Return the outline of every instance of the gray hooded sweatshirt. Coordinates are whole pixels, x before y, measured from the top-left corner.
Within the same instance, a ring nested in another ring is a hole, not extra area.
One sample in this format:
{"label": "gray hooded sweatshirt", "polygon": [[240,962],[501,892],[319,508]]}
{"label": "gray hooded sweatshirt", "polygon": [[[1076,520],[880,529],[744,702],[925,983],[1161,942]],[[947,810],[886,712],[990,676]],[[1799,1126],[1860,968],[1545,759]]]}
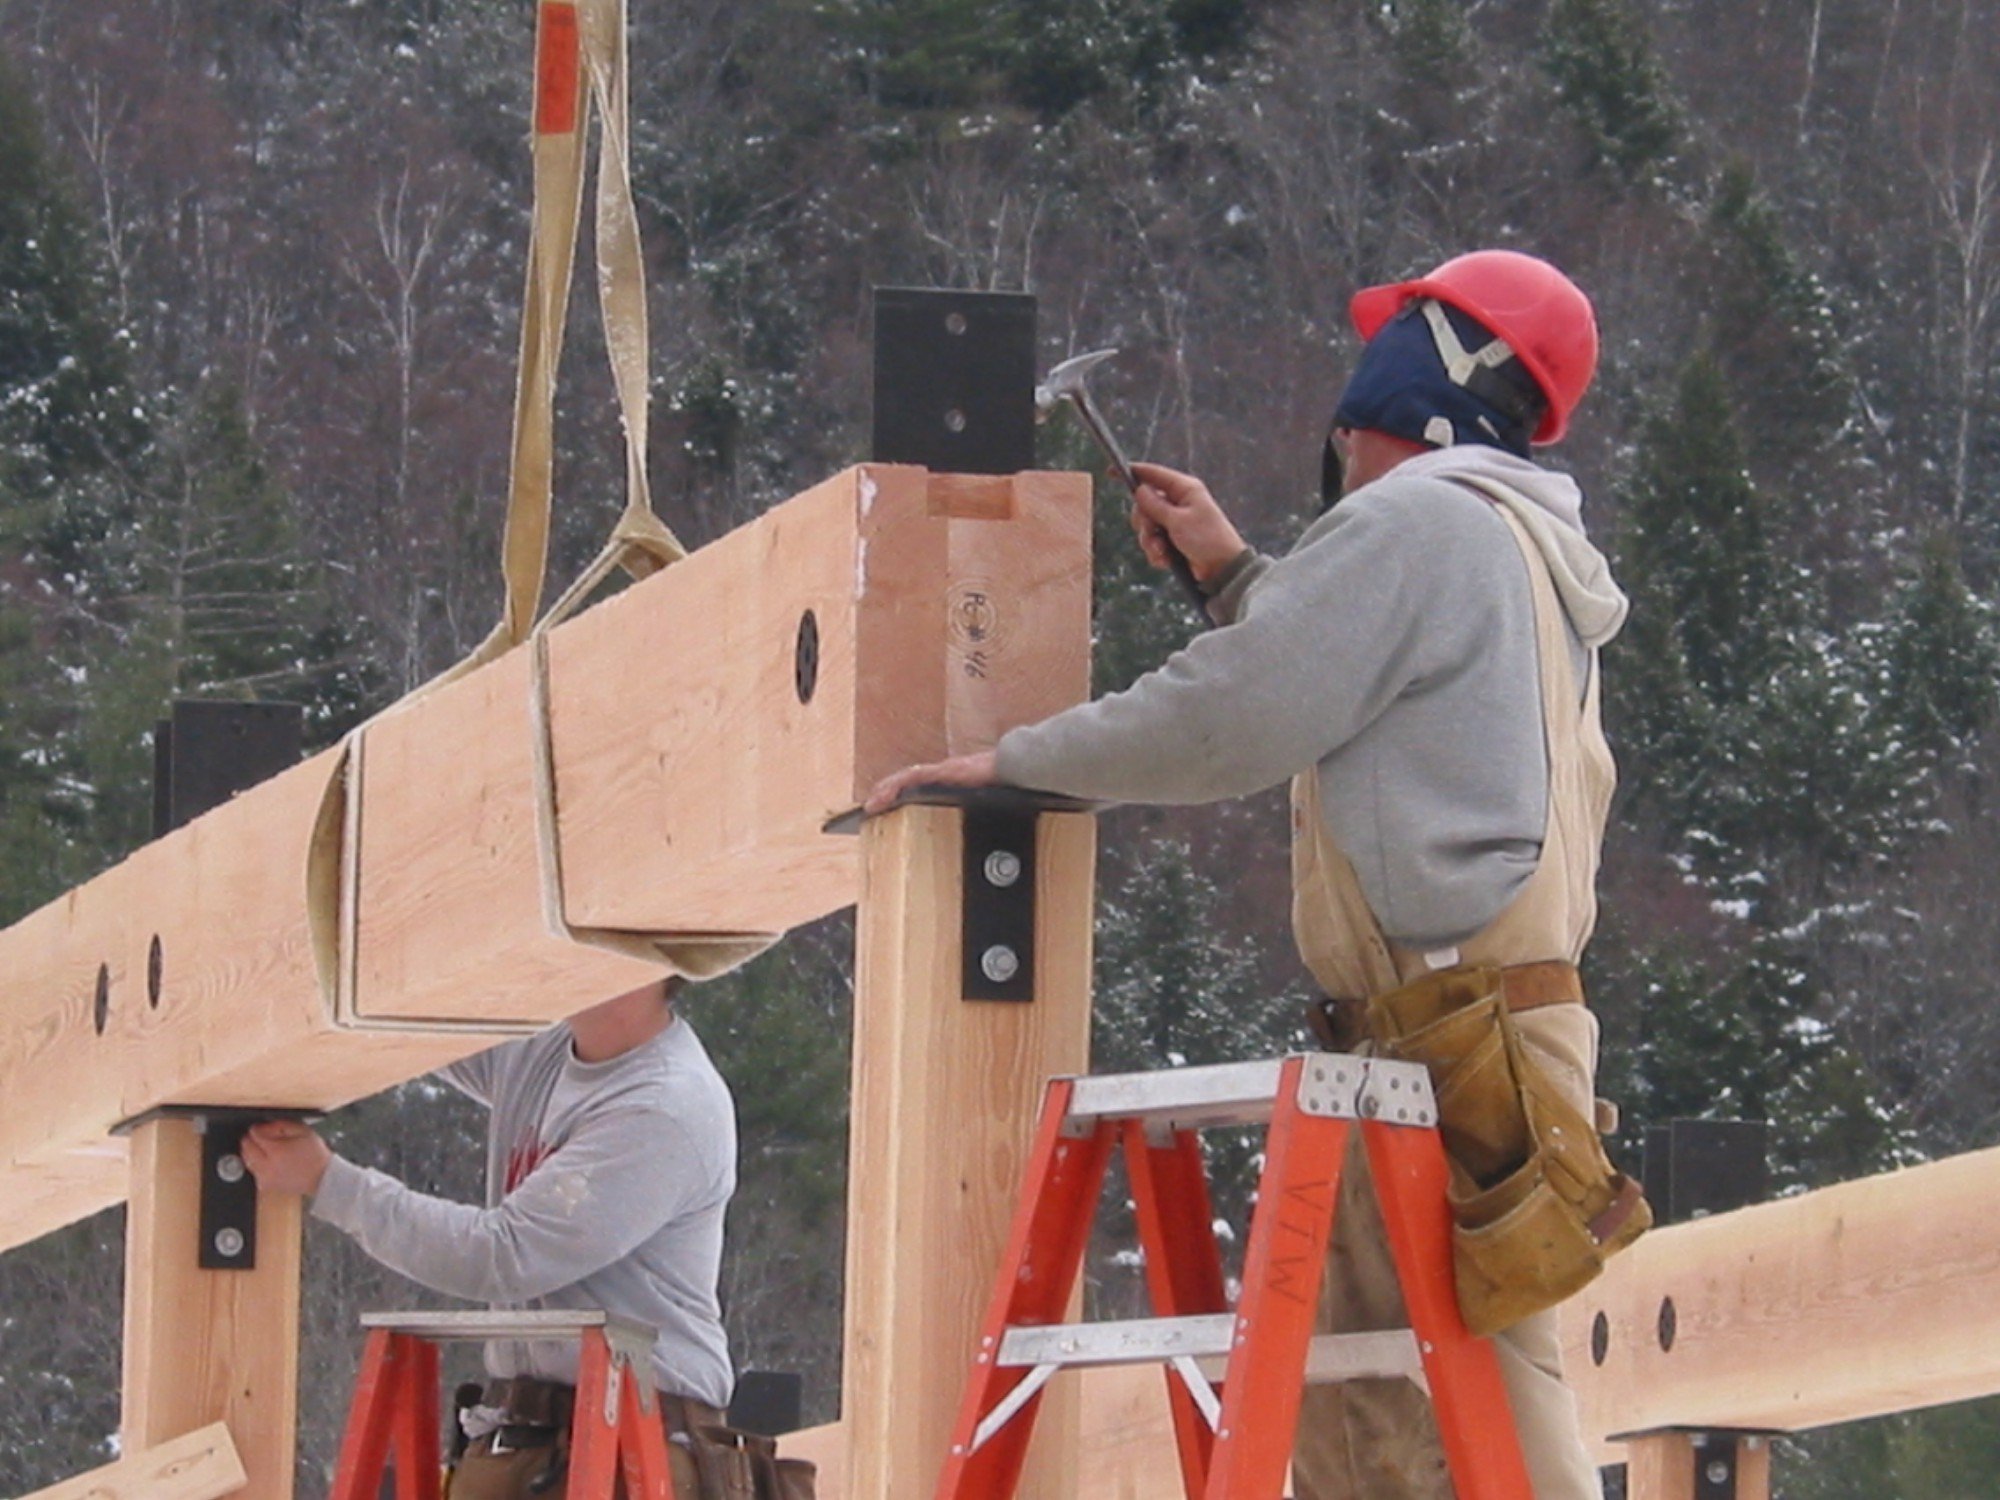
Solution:
{"label": "gray hooded sweatshirt", "polygon": [[[735,1185],[736,1137],[732,1096],[693,1030],[678,1015],[663,1032],[622,1055],[596,1064],[577,1059],[566,1023],[443,1069],[442,1077],[490,1109],[485,1208],[418,1194],[392,1177],[333,1157],[312,1204],[313,1214],[346,1232],[380,1263],[436,1291],[505,1308],[600,1309],[655,1327],[654,1383],[666,1392],[726,1408],[734,1385],[717,1295],[725,1210]],[[577,1379],[577,1344],[571,1341],[489,1343],[486,1368],[496,1377],[527,1376],[570,1384]]]}
{"label": "gray hooded sweatshirt", "polygon": [[1219,625],[1128,689],[1006,734],[998,744],[998,773],[1005,782],[1099,801],[1196,804],[1255,793],[1316,767],[1326,821],[1390,939],[1425,951],[1455,946],[1491,922],[1538,864],[1549,800],[1530,574],[1497,505],[1516,515],[1548,564],[1569,623],[1579,675],[1622,624],[1627,603],[1582,527],[1580,490],[1569,477],[1488,447],[1463,445],[1422,453],[1350,495],[1311,526],[1284,559],[1254,557],[1236,570],[1210,608]]}

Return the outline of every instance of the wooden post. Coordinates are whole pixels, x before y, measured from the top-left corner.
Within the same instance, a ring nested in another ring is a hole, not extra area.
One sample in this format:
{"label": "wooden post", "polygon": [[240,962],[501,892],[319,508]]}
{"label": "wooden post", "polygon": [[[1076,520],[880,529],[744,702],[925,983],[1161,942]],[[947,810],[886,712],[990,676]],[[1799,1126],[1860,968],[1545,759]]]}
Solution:
{"label": "wooden post", "polygon": [[[1036,831],[1036,997],[1030,1002],[966,1001],[962,997],[960,919],[964,812],[952,807],[902,807],[864,826],[858,926],[843,1405],[847,1497],[923,1497],[935,1489],[995,1270],[1003,1249],[1046,1078],[1088,1069],[1095,820],[1076,813],[1042,813]],[[1020,1495],[1072,1494],[1077,1472],[1078,1400],[1074,1381],[1058,1381],[1045,1394]]]}
{"label": "wooden post", "polygon": [[227,1424],[248,1477],[244,1492],[261,1500],[288,1500],[292,1494],[297,1412],[297,1366],[303,1203],[297,1196],[260,1193],[256,1224],[256,1265],[251,1271],[203,1270],[197,1265],[201,1142],[191,1120],[161,1117],[141,1124],[133,1134],[127,1228],[122,1447],[138,1454],[217,1421]]}
{"label": "wooden post", "polygon": [[[1767,1438],[1753,1434],[1665,1432],[1645,1435],[1628,1441],[1626,1500],[1698,1500],[1701,1496],[1726,1493],[1733,1500],[1770,1500],[1770,1445]],[[1726,1460],[1733,1475],[1733,1486],[1724,1489],[1713,1483],[1703,1489],[1698,1466]]]}

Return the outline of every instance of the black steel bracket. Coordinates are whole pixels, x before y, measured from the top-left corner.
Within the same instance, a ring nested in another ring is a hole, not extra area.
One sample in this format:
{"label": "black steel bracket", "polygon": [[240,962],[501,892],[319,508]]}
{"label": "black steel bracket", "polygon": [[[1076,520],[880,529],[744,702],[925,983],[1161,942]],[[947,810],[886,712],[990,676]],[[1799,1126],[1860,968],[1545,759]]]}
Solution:
{"label": "black steel bracket", "polygon": [[1039,811],[1029,808],[967,806],[964,817],[962,900],[962,997],[967,1000],[1029,1002],[1035,998],[1036,908],[1035,846]]}
{"label": "black steel bracket", "polygon": [[257,1184],[240,1155],[244,1133],[255,1123],[272,1120],[312,1121],[321,1117],[317,1111],[295,1109],[165,1105],[147,1111],[115,1125],[114,1135],[129,1135],[143,1125],[162,1119],[190,1120],[201,1139],[200,1177],[198,1184],[198,1238],[196,1248],[198,1265],[205,1270],[252,1271],[256,1262]]}
{"label": "black steel bracket", "polygon": [[1694,1463],[1694,1500],[1737,1500],[1739,1489],[1738,1473],[1741,1456],[1746,1447],[1768,1442],[1769,1433],[1728,1430],[1705,1430],[1691,1433]]}
{"label": "black steel bracket", "polygon": [[1648,1431],[1610,1434],[1608,1440],[1614,1443],[1625,1442],[1641,1437],[1677,1434],[1688,1438],[1692,1449],[1693,1473],[1692,1500],[1738,1500],[1741,1459],[1745,1451],[1769,1442],[1773,1433],[1759,1429],[1667,1428]]}
{"label": "black steel bracket", "polygon": [[[1029,1002],[1036,996],[1035,960],[1037,921],[1035,845],[1039,817],[1046,812],[1097,812],[1103,804],[1007,786],[969,787],[929,784],[907,788],[895,804],[953,806],[964,809],[961,912],[963,1000]],[[858,809],[827,822],[824,832],[858,833],[864,817]]]}

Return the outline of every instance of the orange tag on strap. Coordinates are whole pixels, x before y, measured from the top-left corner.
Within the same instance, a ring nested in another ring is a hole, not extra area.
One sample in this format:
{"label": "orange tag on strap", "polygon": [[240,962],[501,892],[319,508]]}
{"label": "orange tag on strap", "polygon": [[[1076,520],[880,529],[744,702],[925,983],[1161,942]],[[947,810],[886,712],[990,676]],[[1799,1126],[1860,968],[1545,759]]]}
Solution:
{"label": "orange tag on strap", "polygon": [[535,130],[538,135],[557,135],[573,133],[577,127],[580,90],[579,29],[577,6],[564,0],[546,0],[540,7],[536,87]]}

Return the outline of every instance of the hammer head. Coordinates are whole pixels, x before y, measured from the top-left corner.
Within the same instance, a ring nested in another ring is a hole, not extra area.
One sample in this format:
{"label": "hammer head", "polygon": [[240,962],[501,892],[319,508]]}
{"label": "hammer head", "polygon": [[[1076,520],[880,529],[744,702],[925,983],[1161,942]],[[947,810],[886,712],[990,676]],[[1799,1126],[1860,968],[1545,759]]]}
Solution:
{"label": "hammer head", "polygon": [[1035,388],[1035,402],[1038,419],[1045,419],[1065,400],[1080,400],[1087,391],[1087,374],[1097,365],[1118,353],[1117,348],[1106,348],[1082,354],[1063,361],[1051,369],[1043,382]]}

